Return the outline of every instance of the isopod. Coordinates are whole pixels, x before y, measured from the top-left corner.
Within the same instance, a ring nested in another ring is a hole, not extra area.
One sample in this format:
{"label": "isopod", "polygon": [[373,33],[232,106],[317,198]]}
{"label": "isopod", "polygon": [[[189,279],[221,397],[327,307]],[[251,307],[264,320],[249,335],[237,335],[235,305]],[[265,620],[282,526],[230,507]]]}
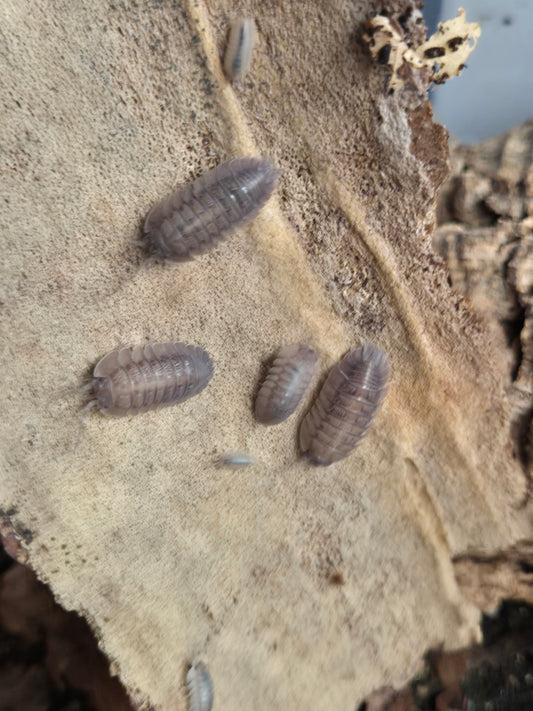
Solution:
{"label": "isopod", "polygon": [[254,218],[273,192],[278,174],[269,159],[243,157],[222,164],[200,177],[183,189],[178,190],[152,209],[145,221],[144,232],[153,257],[179,262],[185,261],[208,250],[230,233]]}
{"label": "isopod", "polygon": [[254,458],[249,454],[245,452],[229,452],[220,456],[218,460],[218,465],[221,467],[239,468],[253,465],[255,462]]}
{"label": "isopod", "polygon": [[316,354],[309,346],[303,344],[285,346],[279,352],[260,389],[255,402],[255,416],[259,422],[270,425],[279,423],[285,420],[295,411],[302,399],[315,373],[318,361]]}
{"label": "isopod", "polygon": [[189,695],[189,711],[211,711],[213,700],[213,684],[211,676],[205,664],[200,661],[194,661],[187,673],[186,679]]}
{"label": "isopod", "polygon": [[254,20],[247,18],[240,18],[232,22],[230,30],[229,38],[224,60],[224,67],[227,77],[231,80],[241,79],[249,69],[256,37],[256,29]]}
{"label": "isopod", "polygon": [[327,466],[346,457],[361,441],[380,407],[387,392],[390,369],[388,358],[385,352],[377,347],[368,344],[351,351],[338,363],[331,370],[314,404],[302,422],[300,429],[300,448],[314,465]]}
{"label": "isopod", "polygon": [[103,414],[120,416],[131,415],[148,410],[179,403],[197,394],[205,388],[213,374],[213,363],[208,353],[200,347],[177,342],[157,343],[114,351],[103,357],[94,368],[92,382],[93,399],[88,405],[95,404]]}

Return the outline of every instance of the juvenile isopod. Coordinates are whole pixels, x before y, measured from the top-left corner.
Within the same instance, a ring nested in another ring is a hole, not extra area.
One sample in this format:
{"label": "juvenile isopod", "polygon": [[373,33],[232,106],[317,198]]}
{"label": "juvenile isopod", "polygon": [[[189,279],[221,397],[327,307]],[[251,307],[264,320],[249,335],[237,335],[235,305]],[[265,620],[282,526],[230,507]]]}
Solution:
{"label": "juvenile isopod", "polygon": [[220,456],[218,460],[218,465],[221,467],[227,467],[236,469],[253,465],[255,462],[254,458],[249,454],[245,452],[229,452]]}
{"label": "juvenile isopod", "polygon": [[246,157],[232,160],[221,165],[201,176],[183,189],[177,191],[152,209],[145,221],[144,231],[152,257],[174,261],[185,261],[208,250],[234,230],[253,219],[271,195],[278,175],[270,160]]}
{"label": "juvenile isopod", "polygon": [[284,346],[279,352],[260,389],[255,402],[255,416],[259,422],[270,425],[279,423],[285,420],[295,411],[302,399],[311,381],[316,370],[318,360],[316,354],[309,346],[303,344]]}
{"label": "juvenile isopod", "polygon": [[346,457],[359,443],[365,435],[387,392],[390,369],[388,358],[385,352],[377,347],[368,344],[351,351],[338,363],[331,370],[316,401],[304,419],[300,429],[300,448],[315,465],[327,466]]}
{"label": "juvenile isopod", "polygon": [[88,405],[95,404],[103,414],[120,416],[131,415],[148,410],[179,403],[197,394],[206,387],[213,374],[213,363],[208,353],[200,347],[177,342],[157,343],[114,351],[103,357],[94,368],[92,382],[93,399]]}
{"label": "juvenile isopod", "polygon": [[211,711],[213,700],[213,684],[211,676],[205,664],[200,661],[195,661],[189,669],[186,676],[189,698],[189,711]]}
{"label": "juvenile isopod", "polygon": [[224,60],[224,66],[225,72],[230,81],[242,78],[247,72],[250,66],[254,46],[256,37],[256,29],[254,20],[249,18],[239,18],[232,22],[230,30],[229,38]]}

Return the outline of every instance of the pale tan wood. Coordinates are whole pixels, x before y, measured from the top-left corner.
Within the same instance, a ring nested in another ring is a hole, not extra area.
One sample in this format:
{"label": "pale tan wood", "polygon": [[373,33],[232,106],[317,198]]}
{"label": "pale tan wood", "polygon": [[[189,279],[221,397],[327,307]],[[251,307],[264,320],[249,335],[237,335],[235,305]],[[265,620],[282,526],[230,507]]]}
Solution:
{"label": "pale tan wood", "polygon": [[[433,122],[428,103],[387,95],[384,68],[374,65],[360,39],[361,25],[375,3],[322,0],[315,2],[203,2],[35,2],[5,2],[1,9],[2,69],[2,294],[3,378],[1,499],[5,515],[23,535],[30,563],[64,605],[84,613],[133,696],[160,709],[184,709],[186,665],[198,654],[209,661],[217,709],[352,709],[373,688],[406,680],[428,645],[466,645],[477,633],[478,612],[458,591],[451,559],[474,547],[493,553],[530,533],[526,514],[515,505],[524,498],[525,480],[519,463],[510,457],[507,404],[484,325],[447,284],[447,274],[431,247],[436,193],[448,170],[446,133]],[[320,352],[324,371],[351,347],[370,340],[389,352],[394,375],[390,393],[370,435],[350,458],[327,469],[315,469],[297,455],[295,421],[270,429],[255,423],[251,408],[262,364],[282,343],[307,342]],[[282,173],[278,190],[256,221],[209,254],[185,265],[138,268],[140,226],[149,209],[175,186],[236,155],[270,155]],[[102,355],[122,345],[133,346],[149,340],[197,342],[212,354],[217,371],[208,389],[183,405],[121,421],[91,414],[80,437],[78,383]],[[227,83],[221,65],[229,21],[236,13],[255,18],[259,35],[250,72],[240,86]],[[216,467],[219,453],[248,450],[259,461],[254,468],[229,471]],[[329,584],[337,573],[344,585]]]}

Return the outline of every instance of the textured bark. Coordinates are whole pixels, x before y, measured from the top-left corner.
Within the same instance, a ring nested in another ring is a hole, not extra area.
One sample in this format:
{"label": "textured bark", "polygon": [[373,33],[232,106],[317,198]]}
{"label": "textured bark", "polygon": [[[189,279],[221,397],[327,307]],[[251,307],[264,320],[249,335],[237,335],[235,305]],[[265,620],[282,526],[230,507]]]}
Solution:
{"label": "textured bark", "polygon": [[[35,3],[5,2],[1,8],[2,184],[1,230],[4,240],[2,288],[3,384],[8,400],[2,411],[3,472],[0,494],[11,536],[20,535],[30,564],[65,606],[84,613],[134,698],[160,709],[185,709],[185,667],[196,654],[206,658],[214,681],[217,709],[352,709],[372,688],[405,680],[429,645],[466,645],[477,633],[477,611],[459,592],[451,560],[473,547],[492,554],[529,535],[523,471],[511,454],[508,426],[509,408],[485,327],[448,284],[447,273],[431,247],[436,194],[448,171],[446,132],[433,123],[429,104],[387,95],[386,69],[373,63],[360,38],[373,2],[240,2],[239,13],[256,18],[258,39],[251,69],[244,82],[230,86],[220,65],[234,4],[210,2],[61,2]],[[306,341],[320,353],[323,373],[350,348],[369,340],[389,352],[393,372],[390,393],[370,435],[351,457],[326,469],[314,468],[297,454],[296,435],[300,414],[276,428],[262,427],[251,414],[262,365],[284,343]],[[140,226],[149,209],[178,185],[237,155],[269,155],[282,173],[276,194],[254,222],[211,253],[179,266],[139,265]],[[149,341],[188,341],[206,348],[215,361],[215,376],[204,393],[178,406],[119,421],[91,414],[80,437],[78,384],[105,352]],[[246,449],[259,460],[253,469],[230,471],[215,466],[219,453]],[[409,3],[394,2],[400,13]]]}
{"label": "textured bark", "polygon": [[453,162],[452,174],[443,189],[438,210],[440,225],[434,236],[435,247],[447,262],[452,286],[469,299],[487,324],[496,352],[506,391],[512,406],[512,431],[517,453],[528,473],[531,468],[531,426],[533,407],[533,122],[527,122],[502,136],[471,147],[456,146],[452,152]]}
{"label": "textured bark", "polygon": [[[487,324],[496,352],[505,389],[512,407],[510,426],[516,456],[520,461],[531,485],[533,414],[533,122],[530,121],[497,138],[470,147],[456,146],[452,152],[452,173],[442,192],[438,212],[441,224],[434,235],[434,244],[447,263],[452,286],[468,298]],[[482,609],[493,612],[502,598],[533,601],[533,555],[529,539],[490,554],[473,549],[455,559],[454,564],[458,581],[465,595]]]}

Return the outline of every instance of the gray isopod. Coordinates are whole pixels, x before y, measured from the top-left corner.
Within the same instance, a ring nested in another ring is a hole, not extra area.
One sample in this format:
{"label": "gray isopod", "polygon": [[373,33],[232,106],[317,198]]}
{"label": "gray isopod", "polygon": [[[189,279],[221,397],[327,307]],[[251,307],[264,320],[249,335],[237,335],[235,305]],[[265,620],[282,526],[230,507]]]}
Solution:
{"label": "gray isopod", "polygon": [[280,423],[289,417],[296,409],[300,403],[316,371],[318,360],[314,351],[305,344],[285,346],[280,350],[260,389],[255,402],[255,416],[259,422],[270,425]]}
{"label": "gray isopod", "polygon": [[96,405],[103,414],[120,416],[136,414],[148,410],[181,402],[197,394],[206,387],[213,374],[213,363],[208,353],[200,347],[177,342],[157,343],[114,351],[103,357],[95,366],[91,383],[93,396],[89,406]]}
{"label": "gray isopod", "polygon": [[303,421],[300,428],[300,448],[315,465],[327,466],[346,457],[359,443],[365,435],[387,392],[390,369],[388,358],[385,352],[377,347],[368,344],[351,351],[338,363],[331,370],[317,399]]}
{"label": "gray isopod", "polygon": [[226,75],[231,81],[242,78],[249,69],[256,37],[256,29],[254,20],[249,18],[237,18],[231,25],[228,43],[224,59],[224,67]]}
{"label": "gray isopod", "polygon": [[211,676],[205,664],[200,661],[195,661],[188,670],[186,678],[189,696],[189,711],[211,711],[213,700],[213,684]]}
{"label": "gray isopod", "polygon": [[200,177],[191,184],[175,192],[151,210],[144,224],[144,231],[152,256],[171,261],[185,261],[208,250],[234,230],[253,219],[272,194],[278,174],[270,160],[245,157],[224,163]]}

